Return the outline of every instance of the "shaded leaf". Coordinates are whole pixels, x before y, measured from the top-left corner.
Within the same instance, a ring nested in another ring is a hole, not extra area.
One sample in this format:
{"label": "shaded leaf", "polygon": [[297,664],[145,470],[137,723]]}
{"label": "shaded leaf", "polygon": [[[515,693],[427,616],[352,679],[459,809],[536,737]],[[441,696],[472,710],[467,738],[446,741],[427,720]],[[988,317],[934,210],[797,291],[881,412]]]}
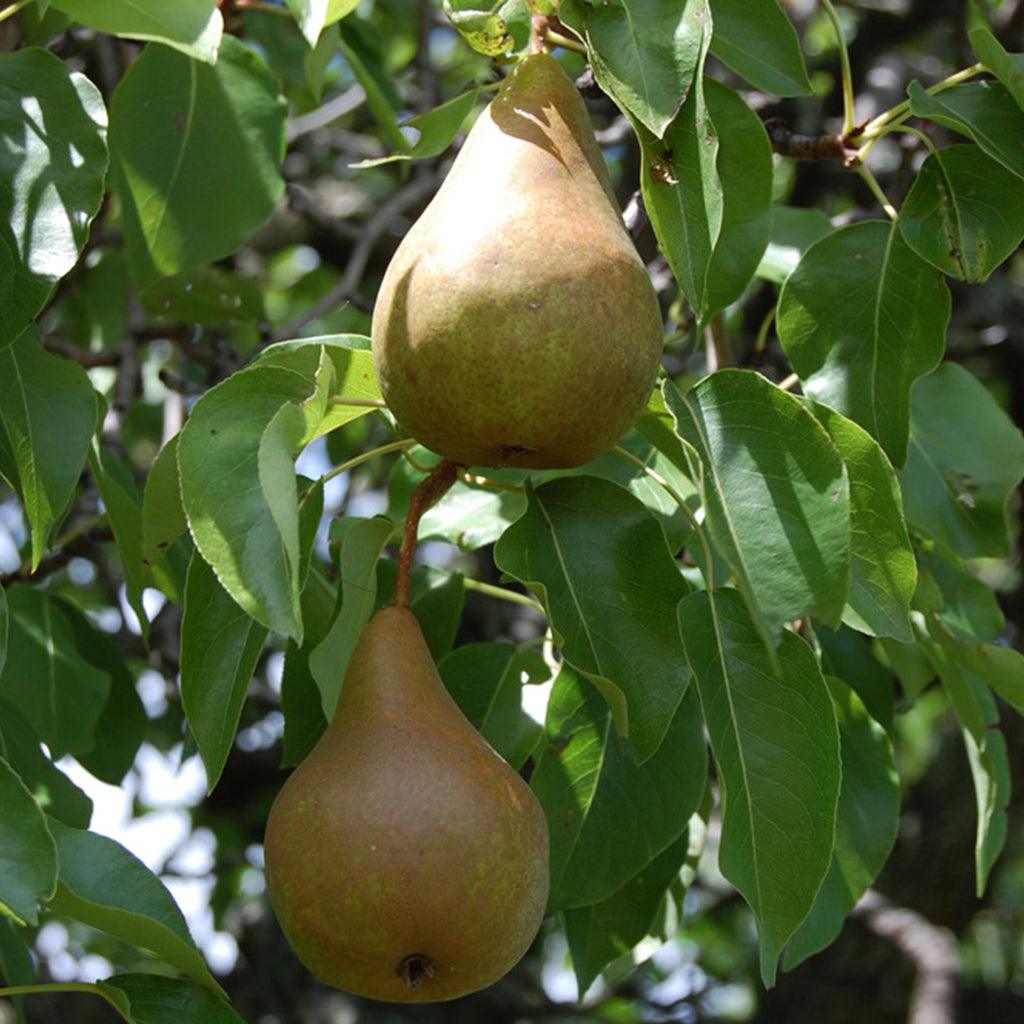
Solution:
{"label": "shaded leaf", "polygon": [[778,651],[778,674],[773,673],[772,663],[738,591],[728,589],[691,593],[679,605],[679,624],[688,658],[694,673],[722,789],[723,820],[719,862],[723,874],[739,890],[755,914],[760,938],[761,977],[766,985],[773,984],[779,953],[809,912],[829,868],[833,852],[841,773],[838,729],[833,706],[814,655],[802,640],[785,630]]}
{"label": "shaded leaf", "polygon": [[548,735],[531,778],[531,786],[547,816],[550,839],[550,910],[584,906],[606,899],[653,860],[685,830],[705,791],[707,758],[697,700],[691,692],[681,702],[657,751],[642,766],[615,730],[608,709],[598,693],[564,662],[550,696],[545,730]]}
{"label": "shaded leaf", "polygon": [[205,1024],[245,1024],[227,1002],[208,988],[191,981],[150,974],[119,974],[97,983],[98,987],[121,1008],[128,1024],[181,1024],[193,1021]]}
{"label": "shaded leaf", "polygon": [[143,568],[148,569],[160,562],[173,543],[187,531],[187,523],[182,503],[178,473],[177,448],[180,434],[176,434],[160,450],[147,475],[143,493],[142,520],[143,539],[141,556]]}
{"label": "shaded leaf", "polygon": [[810,247],[783,286],[778,305],[777,332],[788,359],[801,379],[804,393],[862,425],[879,441],[894,465],[901,466],[906,456],[911,386],[916,379],[934,368],[941,358],[950,310],[949,292],[940,275],[909,248],[895,225],[871,220],[837,230]]}
{"label": "shaded leaf", "polygon": [[1006,506],[1008,496],[1024,475],[1024,437],[984,386],[964,368],[948,362],[913,386],[910,443],[906,465],[900,474],[906,517],[910,522],[963,557],[1002,556],[1008,553]]}
{"label": "shaded leaf", "polygon": [[660,525],[638,499],[617,485],[594,477],[572,476],[550,481],[528,492],[529,508],[501,537],[493,550],[497,567],[533,589],[544,605],[566,661],[600,690],[613,714],[617,730],[631,739],[641,762],[650,757],[659,746],[689,682],[689,671],[681,658],[673,607],[688,589],[668,549]]}
{"label": "shaded leaf", "polygon": [[[828,676],[837,677],[853,689],[871,716],[889,732],[893,731],[896,699],[894,678],[891,671],[874,655],[870,638],[845,625],[834,631],[822,625],[815,629],[821,648],[822,671]],[[910,644],[896,644],[902,648],[911,648]]]}
{"label": "shaded leaf", "polygon": [[781,285],[799,263],[804,252],[813,244],[832,232],[833,228],[827,216],[820,210],[809,208],[797,208],[774,204],[771,213],[771,226],[770,239],[756,271],[756,277]]}
{"label": "shaded leaf", "polygon": [[920,563],[934,579],[942,598],[940,607],[934,609],[939,620],[950,633],[959,639],[976,643],[995,639],[1005,627],[1005,620],[995,594],[984,582],[961,565],[956,558],[934,550],[920,553]]}
{"label": "shaded leaf", "polygon": [[1008,91],[1020,107],[1024,110],[1024,54],[1011,54],[1006,51],[987,28],[980,24],[968,30],[968,37],[975,54],[997,78]]}

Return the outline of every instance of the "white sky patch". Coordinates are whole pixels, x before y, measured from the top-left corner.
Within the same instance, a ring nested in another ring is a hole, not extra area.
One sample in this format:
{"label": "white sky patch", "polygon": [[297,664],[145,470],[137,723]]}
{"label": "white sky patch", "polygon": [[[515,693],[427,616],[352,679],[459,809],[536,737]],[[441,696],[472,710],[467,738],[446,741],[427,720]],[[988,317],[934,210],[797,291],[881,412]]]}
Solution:
{"label": "white sky patch", "polygon": [[[523,685],[521,692],[521,705],[524,712],[539,724],[544,725],[547,707],[554,681],[553,679],[540,684]],[[526,683],[527,679],[522,677],[521,682]]]}

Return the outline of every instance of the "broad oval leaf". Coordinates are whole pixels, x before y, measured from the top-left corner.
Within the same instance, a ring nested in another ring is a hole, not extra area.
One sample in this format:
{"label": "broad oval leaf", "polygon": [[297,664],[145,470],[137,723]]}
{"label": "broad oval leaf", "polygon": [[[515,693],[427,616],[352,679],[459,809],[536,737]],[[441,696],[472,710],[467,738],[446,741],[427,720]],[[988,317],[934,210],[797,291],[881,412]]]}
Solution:
{"label": "broad oval leaf", "polygon": [[240,608],[220,584],[210,566],[195,551],[188,570],[180,635],[181,652],[180,667],[182,705],[207,773],[208,791],[212,791],[218,781],[233,743],[246,692],[267,635],[267,630]]}
{"label": "broad oval leaf", "polygon": [[719,863],[723,874],[741,893],[753,911],[759,930],[761,975],[766,985],[772,985],[780,952],[810,910],[832,860],[841,772],[838,729],[832,702],[814,655],[802,640],[786,630],[777,652],[778,673],[737,590],[720,589],[690,594],[679,605],[679,627],[697,685],[722,788],[723,819]]}
{"label": "broad oval leaf", "polygon": [[542,731],[540,726],[523,710],[521,697],[523,684],[545,682],[551,674],[542,657],[536,651],[522,650],[507,643],[473,643],[458,647],[445,656],[437,666],[446,687],[472,725],[514,768],[519,769],[533,750]]}
{"label": "broad oval leaf", "polygon": [[84,660],[77,649],[74,633],[61,605],[47,594],[26,585],[15,585],[7,591],[10,619],[8,659],[0,677],[0,694],[18,707],[55,758],[67,753],[80,757],[94,748],[96,726],[111,687],[110,676]]}
{"label": "broad oval leaf", "polygon": [[[298,499],[293,470],[290,485],[274,490],[276,515],[262,486],[260,456],[265,431],[283,406],[304,402],[317,391],[317,382],[302,353],[291,356],[296,369],[260,364],[236,374],[205,393],[195,405],[181,433],[177,451],[183,507],[196,545],[226,590],[245,611],[268,628],[283,635],[301,638],[298,565]],[[293,536],[282,537],[280,506],[287,501],[294,506]]]}
{"label": "broad oval leaf", "polygon": [[271,73],[256,54],[231,36],[225,36],[215,66],[198,63],[167,47],[150,44],[128,70],[115,92],[111,108],[111,148],[114,161],[114,182],[125,208],[126,241],[136,263],[151,261],[158,274],[168,275],[219,259],[235,251],[268,216],[285,189],[279,166],[283,157],[285,106]]}
{"label": "broad oval leaf", "polygon": [[38,920],[37,905],[52,897],[57,877],[57,859],[54,841],[47,826],[47,819],[25,784],[4,758],[0,757],[0,913],[10,916],[19,925],[35,925]]}
{"label": "broad oval leaf", "polygon": [[662,0],[613,0],[593,6],[580,0],[562,0],[558,16],[584,39],[597,82],[620,106],[634,115],[659,139],[680,108],[703,61],[711,34],[711,14],[706,0],[682,0],[676,3],[666,3]]}
{"label": "broad oval leaf", "polygon": [[849,489],[845,467],[827,432],[799,400],[750,370],[719,370],[682,395],[670,384],[665,384],[665,398],[680,437],[691,446],[701,460],[693,475],[701,479],[708,527],[717,550],[729,564],[746,596],[764,637],[770,639],[783,623],[811,612],[826,623],[838,623],[847,598],[850,563]]}
{"label": "broad oval leaf", "polygon": [[36,568],[56,529],[68,509],[86,459],[97,418],[97,396],[84,370],[77,364],[46,352],[33,325],[13,338],[0,339],[0,434],[4,434],[18,479],[9,481],[21,498],[32,534],[32,569]]}
{"label": "broad oval leaf", "polygon": [[1024,110],[1024,54],[1017,53],[1009,54],[984,25],[977,25],[969,30],[968,37],[975,54],[1007,89],[1020,107]]}
{"label": "broad oval leaf", "polygon": [[173,4],[165,0],[50,0],[50,6],[65,13],[75,20],[97,31],[126,38],[163,43],[199,60],[212,64],[216,62],[223,31],[223,20],[219,10],[207,0],[174,0]]}
{"label": "broad oval leaf", "polygon": [[[919,558],[922,568],[930,574],[938,589],[942,601],[933,610],[941,623],[953,636],[968,643],[979,643],[996,639],[1005,627],[1005,619],[995,594],[985,583],[960,563],[956,557],[941,549],[920,552]],[[1024,686],[1024,671],[1020,679]]]}
{"label": "broad oval leaf", "polygon": [[72,828],[50,818],[49,826],[56,842],[59,864],[59,875],[56,893],[50,904],[53,910],[90,925],[133,945],[146,949],[201,983],[219,991],[190,935],[183,915],[166,887],[140,860],[114,840],[96,833]]}
{"label": "broad oval leaf", "polygon": [[810,246],[832,232],[832,225],[828,217],[820,210],[812,208],[798,208],[774,204],[772,210],[770,240],[756,271],[756,277],[781,285],[800,262],[803,254]]}
{"label": "broad oval leaf", "polygon": [[890,636],[906,642],[914,639],[908,616],[917,581],[916,561],[905,523],[898,479],[882,448],[863,428],[828,407],[811,402],[811,410],[829,433],[846,466],[850,484],[850,519],[851,541],[850,591],[843,619],[853,627],[876,636]]}
{"label": "broad oval leaf", "polygon": [[789,361],[801,379],[804,393],[861,424],[879,441],[894,464],[902,465],[906,456],[911,386],[916,379],[934,368],[941,358],[950,310],[950,294],[940,274],[911,250],[894,224],[871,220],[839,229],[810,247],[783,286],[778,305],[777,332]]}
{"label": "broad oval leaf", "polygon": [[651,513],[638,499],[614,483],[594,477],[572,476],[554,480],[528,492],[528,511],[505,532],[494,548],[494,559],[499,568],[536,591],[546,609],[566,661],[602,691],[621,733],[630,737],[642,762],[658,749],[688,685],[689,673],[681,654],[674,622],[674,606],[688,589],[667,547],[662,529]]}
{"label": "broad oval leaf", "polygon": [[545,740],[530,785],[545,811],[550,835],[550,910],[584,906],[608,898],[654,859],[683,832],[699,804],[706,785],[707,759],[700,714],[694,694],[684,696],[657,751],[644,764],[638,764],[629,747],[617,733],[607,707],[592,687],[564,662],[549,699]]}
{"label": "broad oval leaf", "polygon": [[209,988],[189,980],[166,977],[154,974],[119,974],[98,982],[97,986],[116,1005],[128,1024],[183,1024],[188,1021],[206,1024],[245,1024],[227,1002]]}
{"label": "broad oval leaf", "polygon": [[108,160],[106,137],[107,114],[99,90],[83,75],[73,71],[57,57],[43,49],[29,48],[0,55],[0,138],[5,139],[0,154],[0,255],[0,345],[11,341],[39,311],[57,281],[73,267],[88,236],[89,226],[101,203]]}
{"label": "broad oval leaf", "polygon": [[808,95],[811,88],[797,33],[792,23],[775,0],[709,0],[714,22],[714,31],[711,43],[712,54],[758,89],[781,97]]}
{"label": "broad oval leaf", "polygon": [[161,448],[149,470],[144,487],[142,507],[142,528],[143,536],[141,557],[144,569],[148,570],[159,563],[173,543],[187,531],[187,523],[182,503],[178,473],[177,448],[180,435],[176,434]]}
{"label": "broad oval leaf", "polygon": [[1024,177],[1024,112],[1002,84],[985,81],[964,83],[936,94],[927,92],[914,80],[908,88],[911,112],[917,116],[940,123],[966,136],[979,145],[982,150],[1018,176]]}
{"label": "broad oval leaf", "polygon": [[837,713],[840,741],[842,777],[836,825],[836,844],[830,868],[808,916],[785,947],[784,967],[788,970],[831,943],[839,933],[847,915],[877,876],[887,859],[895,841],[899,824],[900,788],[891,741],[882,726],[873,720],[853,689],[838,679],[825,677]]}
{"label": "broad oval leaf", "polygon": [[1008,553],[1006,501],[1024,474],[1024,437],[988,391],[974,376],[958,365],[948,362],[913,386],[910,440],[907,462],[900,474],[906,518],[927,534],[940,541],[962,557],[1002,557]]}
{"label": "broad oval leaf", "polygon": [[981,283],[1018,247],[1024,235],[1024,189],[1018,176],[973,144],[950,146],[931,154],[922,166],[901,209],[898,223],[904,239],[918,255],[949,276],[972,283]]}

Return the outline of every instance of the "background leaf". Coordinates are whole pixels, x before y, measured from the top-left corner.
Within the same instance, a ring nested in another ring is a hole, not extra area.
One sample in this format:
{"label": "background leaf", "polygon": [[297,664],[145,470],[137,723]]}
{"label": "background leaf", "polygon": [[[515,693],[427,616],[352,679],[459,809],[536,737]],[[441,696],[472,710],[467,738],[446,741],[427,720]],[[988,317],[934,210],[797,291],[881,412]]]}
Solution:
{"label": "background leaf", "polygon": [[875,220],[844,227],[811,246],[784,284],[778,302],[777,327],[779,338],[806,394],[862,425],[878,440],[895,466],[904,463],[909,425],[909,393],[914,380],[933,369],[941,357],[950,310],[949,292],[939,274],[908,248],[896,226]]}
{"label": "background leaf", "polygon": [[528,493],[529,510],[505,532],[494,548],[494,559],[499,568],[536,591],[544,604],[566,661],[598,687],[610,706],[618,730],[631,739],[641,762],[651,756],[660,744],[690,679],[680,653],[672,609],[688,588],[669,553],[662,530],[649,511],[636,498],[617,485],[592,477],[567,477],[546,483]]}
{"label": "background leaf", "polygon": [[959,366],[948,362],[916,384],[912,394],[911,435],[906,467],[899,473],[907,520],[963,557],[1000,556],[1008,552],[1006,510],[1007,497],[1024,475],[1024,437],[977,379]]}
{"label": "background leaf", "polygon": [[99,982],[98,986],[113,1000],[126,1008],[128,1024],[180,1024],[185,1021],[200,1021],[204,1024],[245,1024],[225,1001],[208,988],[190,981],[149,974],[120,974]]}

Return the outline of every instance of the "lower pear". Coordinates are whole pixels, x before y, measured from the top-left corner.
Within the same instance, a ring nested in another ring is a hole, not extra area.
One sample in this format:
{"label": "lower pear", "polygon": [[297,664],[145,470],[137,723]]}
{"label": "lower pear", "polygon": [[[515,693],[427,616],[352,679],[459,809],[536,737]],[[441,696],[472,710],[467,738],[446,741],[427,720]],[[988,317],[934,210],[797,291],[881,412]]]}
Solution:
{"label": "lower pear", "polygon": [[528,786],[473,728],[444,688],[415,617],[407,608],[387,607],[369,622],[352,656],[333,719],[315,748],[284,785],[272,807],[265,835],[266,878],[275,913],[298,958],[324,982],[357,995],[395,1002],[445,1001],[488,986],[504,975],[525,953],[539,929],[548,895],[548,833],[544,814]]}

